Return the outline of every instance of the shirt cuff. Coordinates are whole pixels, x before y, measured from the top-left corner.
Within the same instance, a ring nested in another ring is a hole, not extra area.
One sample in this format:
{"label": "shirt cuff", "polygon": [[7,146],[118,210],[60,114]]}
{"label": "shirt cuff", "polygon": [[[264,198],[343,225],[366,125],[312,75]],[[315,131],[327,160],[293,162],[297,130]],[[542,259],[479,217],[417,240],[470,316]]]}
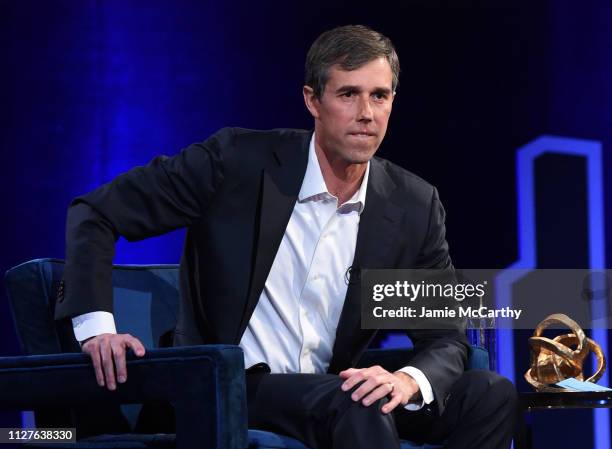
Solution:
{"label": "shirt cuff", "polygon": [[419,387],[421,393],[422,399],[420,403],[410,402],[404,406],[405,409],[411,411],[419,411],[425,404],[429,404],[434,401],[434,397],[431,385],[422,371],[415,367],[407,366],[398,370],[398,371],[403,372],[411,376],[415,381]]}
{"label": "shirt cuff", "polygon": [[72,318],[72,323],[75,337],[79,343],[80,343],[89,338],[105,333],[117,334],[114,318],[112,313],[101,311],[97,311],[76,316]]}

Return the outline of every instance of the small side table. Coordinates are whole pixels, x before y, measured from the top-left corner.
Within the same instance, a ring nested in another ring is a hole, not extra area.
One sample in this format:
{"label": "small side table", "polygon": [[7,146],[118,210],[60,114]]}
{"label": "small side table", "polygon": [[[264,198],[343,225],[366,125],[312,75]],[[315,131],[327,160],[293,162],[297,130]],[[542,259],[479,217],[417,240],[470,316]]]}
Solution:
{"label": "small side table", "polygon": [[517,421],[517,430],[515,436],[515,449],[531,449],[532,445],[531,436],[531,430],[525,420],[525,414],[534,410],[575,409],[612,408],[612,392],[607,391],[603,392],[524,392],[519,392],[519,403]]}

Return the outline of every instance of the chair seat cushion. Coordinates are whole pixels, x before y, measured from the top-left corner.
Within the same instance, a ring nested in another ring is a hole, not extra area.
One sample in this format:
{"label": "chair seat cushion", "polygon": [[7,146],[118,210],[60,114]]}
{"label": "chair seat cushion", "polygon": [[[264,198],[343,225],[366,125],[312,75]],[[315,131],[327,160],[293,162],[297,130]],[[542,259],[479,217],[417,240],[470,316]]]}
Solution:
{"label": "chair seat cushion", "polygon": [[272,448],[277,449],[309,449],[297,440],[292,438],[271,432],[253,429],[249,429],[248,433],[249,449],[267,449]]}

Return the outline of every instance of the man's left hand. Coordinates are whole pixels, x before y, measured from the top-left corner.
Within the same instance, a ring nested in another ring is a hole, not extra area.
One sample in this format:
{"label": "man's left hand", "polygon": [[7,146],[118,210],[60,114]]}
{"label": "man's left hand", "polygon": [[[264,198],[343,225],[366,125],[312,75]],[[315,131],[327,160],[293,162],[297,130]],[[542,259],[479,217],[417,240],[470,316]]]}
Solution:
{"label": "man's left hand", "polygon": [[361,369],[350,368],[339,373],[340,377],[345,380],[341,387],[343,391],[348,391],[356,385],[363,382],[352,394],[351,397],[354,401],[362,401],[363,405],[368,406],[389,394],[392,398],[381,409],[383,413],[388,414],[399,405],[405,406],[408,402],[418,400],[420,396],[420,390],[416,381],[409,375],[403,372],[399,372],[391,373],[379,366],[375,366]]}

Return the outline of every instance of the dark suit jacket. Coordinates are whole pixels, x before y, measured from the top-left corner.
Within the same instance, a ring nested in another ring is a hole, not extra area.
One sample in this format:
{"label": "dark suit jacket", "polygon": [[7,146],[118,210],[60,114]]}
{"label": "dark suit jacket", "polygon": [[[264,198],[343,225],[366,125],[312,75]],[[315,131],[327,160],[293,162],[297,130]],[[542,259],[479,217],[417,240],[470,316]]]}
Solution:
{"label": "dark suit jacket", "polygon": [[[238,344],[258,301],[297,198],[305,174],[311,132],[298,130],[253,131],[241,129],[222,129],[204,142],[190,146],[174,157],[158,156],[146,166],[135,168],[90,193],[74,199],[68,212],[64,299],[55,310],[58,319],[95,311],[112,311],[111,271],[115,241],[121,236],[133,241],[161,234],[180,227],[188,227],[181,263],[181,300],[175,339],[177,345],[212,343]],[[374,269],[447,267],[451,264],[445,239],[444,212],[435,188],[411,173],[383,159],[372,158],[366,206],[361,215],[353,267]],[[408,331],[416,352],[410,363],[424,372],[432,386],[440,411],[450,387],[463,371],[467,353],[466,338],[460,331]],[[353,270],[337,331],[329,373],[335,373],[355,365],[376,331],[360,329],[360,286],[355,277],[358,270]]]}

